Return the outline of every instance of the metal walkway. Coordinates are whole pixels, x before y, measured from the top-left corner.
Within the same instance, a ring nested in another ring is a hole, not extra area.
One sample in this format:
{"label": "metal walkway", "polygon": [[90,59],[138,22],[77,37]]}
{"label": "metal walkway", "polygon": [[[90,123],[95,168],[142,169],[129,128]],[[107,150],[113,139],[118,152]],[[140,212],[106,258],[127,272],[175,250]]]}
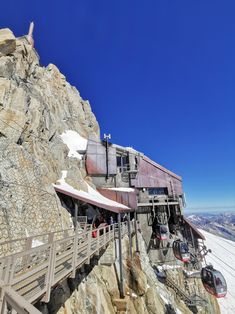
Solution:
{"label": "metal walkway", "polygon": [[[77,229],[76,232],[69,230],[58,232],[0,243],[1,249],[6,251],[13,250],[19,252],[0,258],[0,314],[16,313],[25,314],[25,313],[36,314],[40,313],[32,304],[39,300],[49,303],[51,288],[66,277],[75,278],[76,270],[85,264],[89,264],[91,258],[95,255],[99,255],[101,249],[105,249],[108,244],[118,236],[118,223],[93,230],[86,231]],[[121,224],[121,236],[124,236],[128,231],[127,221]],[[135,223],[133,220],[130,225],[132,233],[135,231]]]}
{"label": "metal walkway", "polygon": [[168,275],[165,282],[168,287],[172,288],[179,297],[182,301],[183,300],[185,304],[189,307],[201,306],[205,306],[207,303],[207,301],[200,296],[196,294],[190,295],[185,292],[181,287],[176,284],[173,278],[169,278],[169,275]]}

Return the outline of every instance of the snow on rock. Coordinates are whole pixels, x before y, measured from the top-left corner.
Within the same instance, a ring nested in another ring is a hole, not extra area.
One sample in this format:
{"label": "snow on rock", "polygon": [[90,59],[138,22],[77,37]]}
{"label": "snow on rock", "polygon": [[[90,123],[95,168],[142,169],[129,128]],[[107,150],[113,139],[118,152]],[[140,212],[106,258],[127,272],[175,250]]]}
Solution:
{"label": "snow on rock", "polygon": [[162,299],[163,300],[165,304],[169,304],[169,300],[164,296],[161,294],[159,294]]}
{"label": "snow on rock", "polygon": [[123,192],[133,192],[136,190],[132,188],[122,187],[115,187],[113,188],[108,188],[106,189],[116,191]]}
{"label": "snow on rock", "polygon": [[160,265],[157,267],[159,271],[173,269],[182,268],[182,266],[180,265],[174,265],[162,264],[164,265]]}
{"label": "snow on rock", "polygon": [[84,154],[86,150],[87,144],[87,139],[83,138],[80,134],[75,131],[71,130],[67,130],[59,136],[61,137],[61,138],[64,144],[66,144],[69,150],[68,157],[72,157],[80,159],[82,158],[82,155],[80,154]]}
{"label": "snow on rock", "polygon": [[[56,182],[59,183],[59,187],[64,190],[73,194],[79,197],[83,197],[95,202],[100,203],[102,208],[102,204],[104,204],[110,206],[116,207],[128,210],[129,208],[126,206],[122,204],[115,201],[113,201],[107,198],[102,195],[97,191],[94,189],[86,182],[88,190],[88,192],[86,192],[82,190],[78,190],[74,188],[65,181],[66,175],[67,177],[67,172],[66,170],[62,170],[62,174],[61,179],[60,179]],[[56,185],[58,188],[58,184],[54,184],[54,188]]]}
{"label": "snow on rock", "polygon": [[[37,239],[32,239],[32,243],[31,248],[34,248],[42,245],[45,244],[45,243]],[[27,229],[25,229],[26,237],[29,237],[29,234]]]}
{"label": "snow on rock", "polygon": [[216,269],[220,271],[226,279],[228,290],[226,297],[218,299],[222,314],[235,314],[235,242],[233,241],[227,240],[221,237],[214,235],[203,230],[200,230],[205,237],[206,238],[205,245],[212,250],[212,254],[208,253],[206,257],[207,263],[211,263],[214,267]]}

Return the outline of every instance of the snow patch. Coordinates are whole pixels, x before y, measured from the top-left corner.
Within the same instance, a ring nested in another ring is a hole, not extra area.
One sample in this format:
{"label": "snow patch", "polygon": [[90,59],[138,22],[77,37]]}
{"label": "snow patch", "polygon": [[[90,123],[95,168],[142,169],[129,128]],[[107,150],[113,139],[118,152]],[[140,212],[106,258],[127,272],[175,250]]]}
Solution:
{"label": "snow patch", "polygon": [[125,192],[133,192],[136,190],[132,188],[119,187],[115,187],[113,188],[108,188],[106,189],[116,191]]}
{"label": "snow patch", "polygon": [[[31,248],[34,248],[40,246],[44,244],[45,243],[37,239],[32,239],[32,243]],[[27,229],[25,229],[26,237],[29,237],[29,234]]]}
{"label": "snow patch", "polygon": [[126,147],[124,148],[135,153],[137,153],[139,152],[132,147]]}
{"label": "snow patch", "polygon": [[168,299],[164,296],[161,294],[159,294],[162,299],[163,300],[165,304],[169,304],[170,303]]}
{"label": "snow patch", "polygon": [[87,144],[87,139],[83,138],[80,134],[75,131],[70,130],[66,130],[65,132],[60,135],[61,138],[64,144],[66,144],[69,150],[68,157],[72,157],[76,158],[80,160],[82,159],[82,155],[80,154],[84,154],[86,152]]}
{"label": "snow patch", "polygon": [[116,207],[128,210],[129,208],[126,206],[122,204],[115,201],[113,201],[107,198],[102,195],[97,191],[91,187],[88,183],[84,181],[86,183],[88,190],[88,192],[82,191],[83,190],[78,190],[74,188],[65,181],[65,179],[67,175],[67,171],[63,170],[62,173],[61,179],[58,180],[59,185],[57,184],[53,184],[54,187],[58,187],[79,197],[83,197],[95,202],[100,203],[100,207],[102,207],[102,203],[103,204],[110,206]]}
{"label": "snow patch", "polygon": [[159,271],[167,270],[181,268],[183,267],[179,265],[172,265],[162,264],[164,265],[159,266],[161,265],[157,266],[157,267]]}

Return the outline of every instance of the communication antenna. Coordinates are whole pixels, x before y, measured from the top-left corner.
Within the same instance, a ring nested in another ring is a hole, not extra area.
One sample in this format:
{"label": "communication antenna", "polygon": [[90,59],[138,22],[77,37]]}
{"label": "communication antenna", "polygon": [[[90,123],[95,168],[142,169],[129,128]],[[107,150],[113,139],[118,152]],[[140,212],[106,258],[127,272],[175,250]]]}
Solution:
{"label": "communication antenna", "polygon": [[104,140],[108,141],[107,140],[109,139],[110,141],[111,137],[111,134],[108,134],[104,133]]}
{"label": "communication antenna", "polygon": [[34,22],[30,22],[29,30],[28,33],[27,38],[29,42],[32,46],[33,48],[34,46],[33,32],[34,28]]}
{"label": "communication antenna", "polygon": [[108,134],[104,133],[104,138],[106,150],[106,180],[108,180],[109,176],[109,169],[108,154],[108,140],[112,139],[111,138],[111,134]]}

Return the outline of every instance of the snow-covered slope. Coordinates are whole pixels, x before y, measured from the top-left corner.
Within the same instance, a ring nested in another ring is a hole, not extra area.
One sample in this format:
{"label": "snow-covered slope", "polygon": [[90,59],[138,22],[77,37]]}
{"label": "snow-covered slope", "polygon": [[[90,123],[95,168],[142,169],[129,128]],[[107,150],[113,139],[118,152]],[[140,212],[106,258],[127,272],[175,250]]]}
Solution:
{"label": "snow-covered slope", "polygon": [[235,314],[235,242],[233,241],[227,240],[221,237],[214,235],[203,230],[200,230],[206,238],[206,243],[205,241],[206,246],[212,250],[212,253],[208,253],[206,258],[207,262],[213,264],[213,266],[223,274],[227,282],[228,287],[228,291],[226,297],[218,300],[220,305],[222,314]]}

